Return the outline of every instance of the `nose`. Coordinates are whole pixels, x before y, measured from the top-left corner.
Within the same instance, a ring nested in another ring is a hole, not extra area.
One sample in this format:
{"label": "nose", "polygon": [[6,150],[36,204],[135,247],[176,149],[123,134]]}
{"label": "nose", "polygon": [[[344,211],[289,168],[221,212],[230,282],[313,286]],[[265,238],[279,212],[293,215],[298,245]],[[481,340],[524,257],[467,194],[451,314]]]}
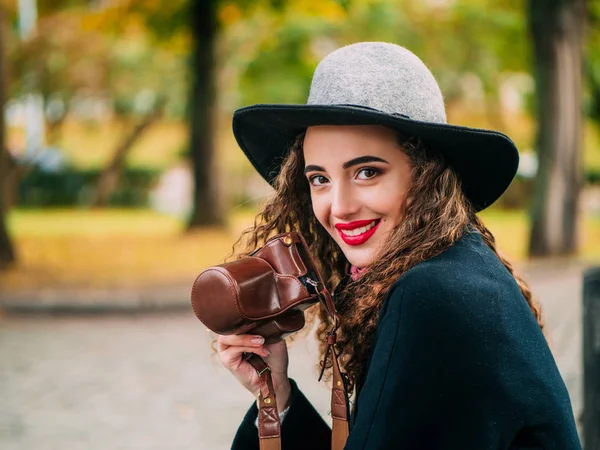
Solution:
{"label": "nose", "polygon": [[332,192],[331,214],[338,219],[345,219],[350,217],[359,210],[359,203],[353,194],[352,187],[344,184],[345,183],[339,183],[333,187]]}

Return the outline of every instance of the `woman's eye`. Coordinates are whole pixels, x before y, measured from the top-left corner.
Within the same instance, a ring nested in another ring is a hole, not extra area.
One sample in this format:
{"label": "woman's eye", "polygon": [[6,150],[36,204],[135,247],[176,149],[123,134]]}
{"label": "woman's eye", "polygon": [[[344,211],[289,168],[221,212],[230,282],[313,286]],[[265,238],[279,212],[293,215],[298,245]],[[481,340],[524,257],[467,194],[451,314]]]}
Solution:
{"label": "woman's eye", "polygon": [[379,171],[373,168],[364,168],[359,171],[357,175],[358,178],[361,179],[365,180],[373,178],[378,174],[379,174]]}
{"label": "woman's eye", "polygon": [[321,186],[327,183],[327,178],[321,175],[315,175],[309,179],[310,183],[315,186]]}

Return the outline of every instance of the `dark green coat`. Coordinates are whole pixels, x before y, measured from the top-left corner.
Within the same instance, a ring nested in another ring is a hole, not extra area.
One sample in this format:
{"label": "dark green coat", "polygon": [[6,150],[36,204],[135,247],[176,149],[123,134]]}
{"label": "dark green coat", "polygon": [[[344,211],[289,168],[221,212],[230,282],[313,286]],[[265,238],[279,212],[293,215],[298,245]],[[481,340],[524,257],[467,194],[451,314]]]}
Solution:
{"label": "dark green coat", "polygon": [[[544,337],[514,279],[476,232],[468,234],[440,255],[416,266],[396,281],[387,295],[382,308],[366,377],[358,395],[352,418],[352,427],[345,449],[457,450],[520,449],[572,450],[581,448],[576,429],[569,395]],[[330,449],[330,429],[293,382],[292,404],[282,426],[282,450]],[[254,423],[258,412],[254,404],[246,415],[236,435],[232,448],[236,450],[258,449],[257,430]]]}

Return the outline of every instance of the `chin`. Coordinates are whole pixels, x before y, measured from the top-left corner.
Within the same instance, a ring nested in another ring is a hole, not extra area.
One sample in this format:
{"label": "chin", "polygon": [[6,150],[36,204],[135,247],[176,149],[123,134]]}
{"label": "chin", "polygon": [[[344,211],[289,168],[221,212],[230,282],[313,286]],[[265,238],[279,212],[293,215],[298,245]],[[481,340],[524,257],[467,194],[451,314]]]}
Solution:
{"label": "chin", "polygon": [[362,250],[351,250],[344,253],[348,261],[353,265],[359,268],[368,267],[373,261],[373,254],[372,250],[368,249],[364,249]]}
{"label": "chin", "polygon": [[368,267],[373,261],[377,252],[378,245],[378,241],[368,242],[359,246],[351,246],[342,241],[336,230],[331,230],[330,234],[339,247],[349,263],[359,268]]}

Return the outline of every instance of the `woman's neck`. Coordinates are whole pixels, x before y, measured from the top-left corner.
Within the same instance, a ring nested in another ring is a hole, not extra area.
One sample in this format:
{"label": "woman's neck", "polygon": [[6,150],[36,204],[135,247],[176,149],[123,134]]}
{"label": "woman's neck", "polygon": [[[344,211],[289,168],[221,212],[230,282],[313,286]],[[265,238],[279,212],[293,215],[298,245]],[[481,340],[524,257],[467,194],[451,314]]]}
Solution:
{"label": "woman's neck", "polygon": [[354,281],[358,280],[362,275],[365,272],[366,268],[358,268],[357,266],[351,265],[350,272],[351,279]]}

